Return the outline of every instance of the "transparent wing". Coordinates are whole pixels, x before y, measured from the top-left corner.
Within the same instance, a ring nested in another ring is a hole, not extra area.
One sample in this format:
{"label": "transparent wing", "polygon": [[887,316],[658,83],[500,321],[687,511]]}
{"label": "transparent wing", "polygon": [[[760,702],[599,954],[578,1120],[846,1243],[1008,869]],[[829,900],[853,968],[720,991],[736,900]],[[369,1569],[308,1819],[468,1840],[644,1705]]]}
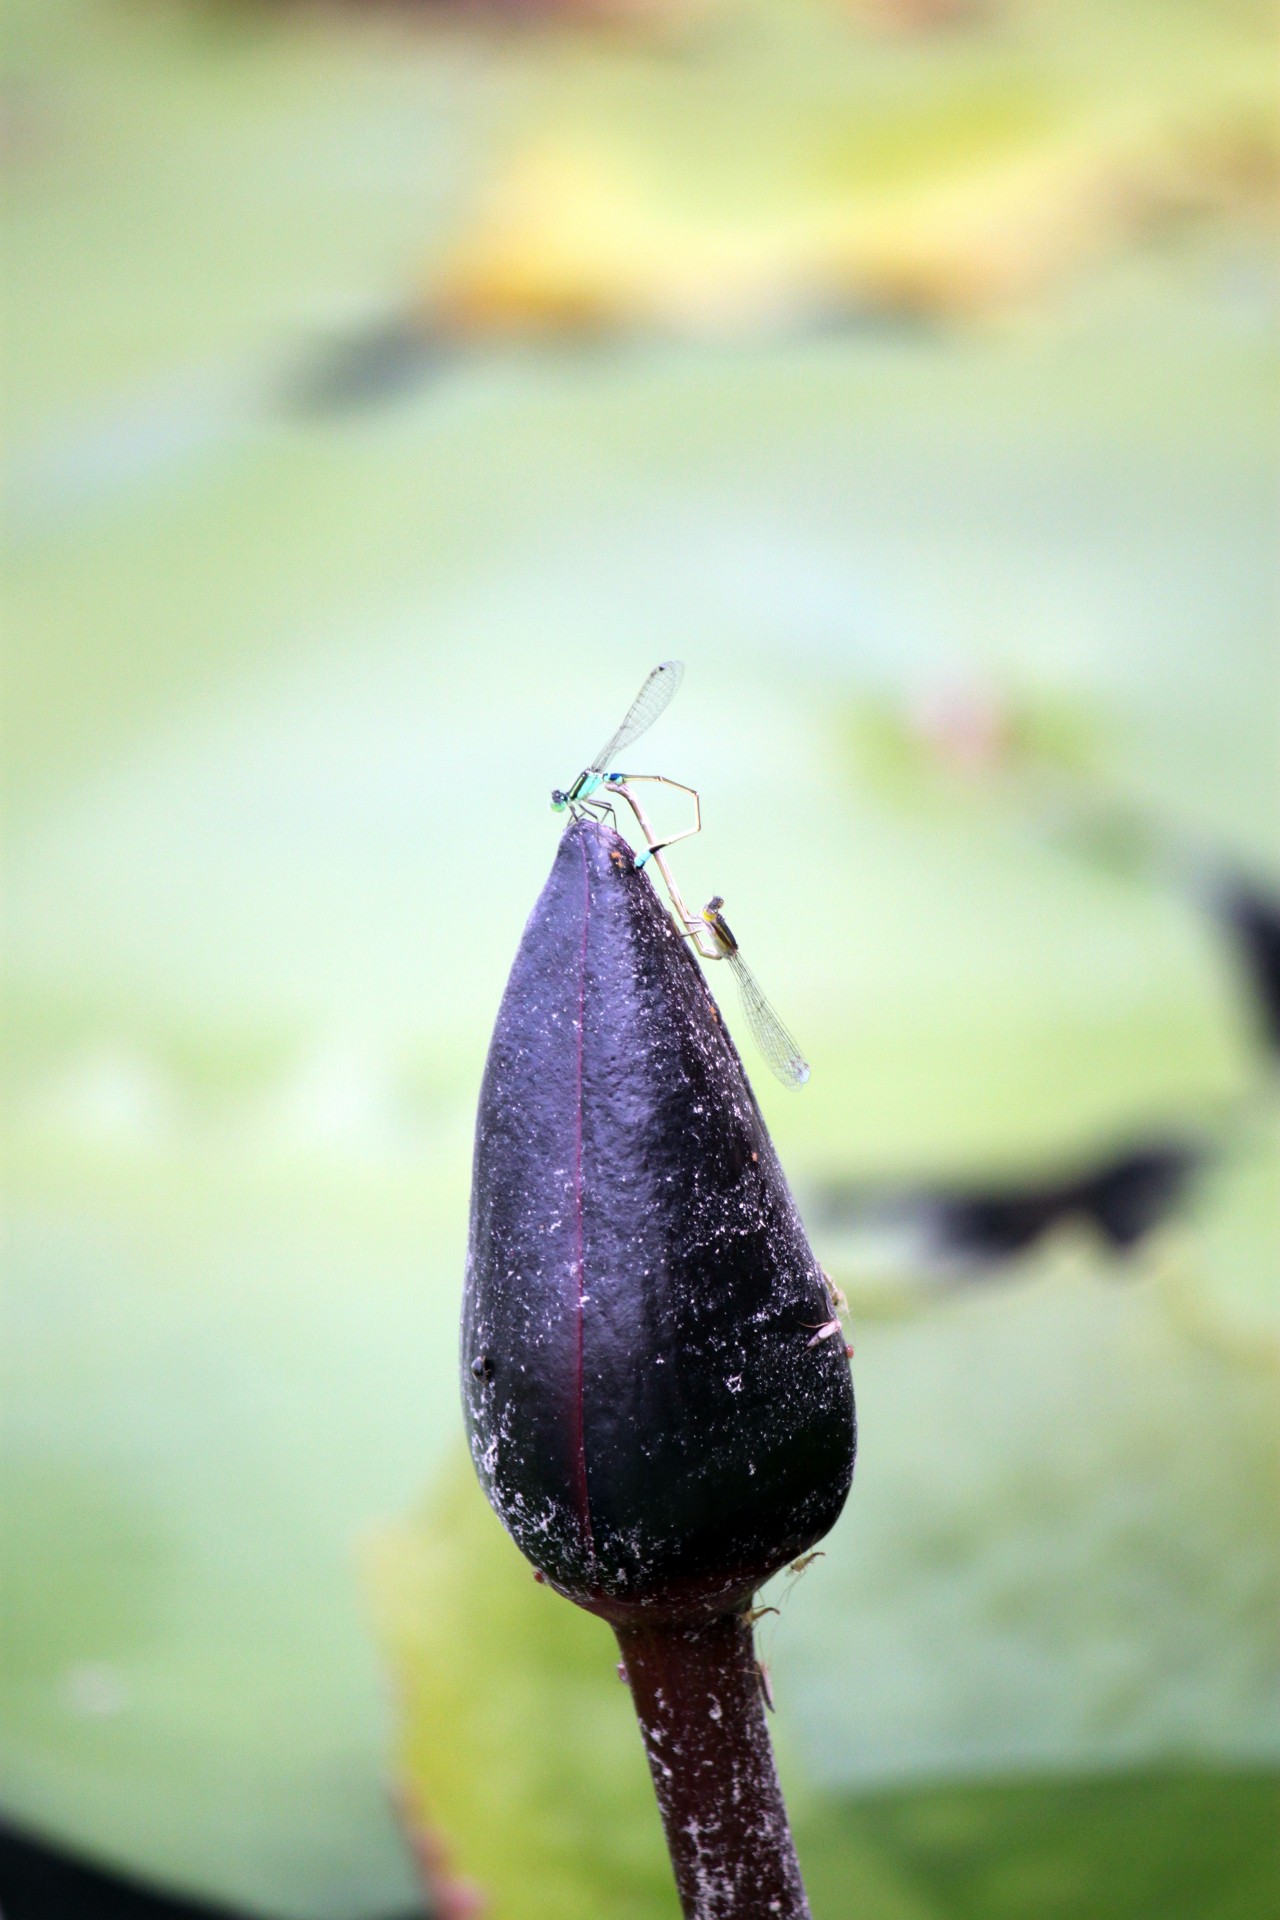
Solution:
{"label": "transparent wing", "polygon": [[591,763],[588,770],[597,773],[610,771],[613,758],[619,751],[646,731],[666,708],[679,686],[684,669],[680,661],[670,660],[657,665],[648,675],[620,725]]}
{"label": "transparent wing", "polygon": [[787,1086],[796,1088],[806,1083],[810,1076],[810,1069],[794,1040],[765,997],[756,980],[737,950],[726,956],[737,981],[747,1021],[757,1045],[775,1076]]}

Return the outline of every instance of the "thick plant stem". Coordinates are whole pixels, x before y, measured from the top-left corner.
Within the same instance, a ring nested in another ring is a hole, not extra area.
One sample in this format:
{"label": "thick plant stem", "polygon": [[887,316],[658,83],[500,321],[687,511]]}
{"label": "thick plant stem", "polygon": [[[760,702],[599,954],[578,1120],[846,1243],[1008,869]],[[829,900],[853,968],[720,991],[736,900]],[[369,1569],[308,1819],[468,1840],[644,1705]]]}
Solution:
{"label": "thick plant stem", "polygon": [[651,1769],[685,1920],[809,1920],[809,1910],[770,1747],[750,1624],[741,1613],[674,1623],[619,1626],[616,1630]]}

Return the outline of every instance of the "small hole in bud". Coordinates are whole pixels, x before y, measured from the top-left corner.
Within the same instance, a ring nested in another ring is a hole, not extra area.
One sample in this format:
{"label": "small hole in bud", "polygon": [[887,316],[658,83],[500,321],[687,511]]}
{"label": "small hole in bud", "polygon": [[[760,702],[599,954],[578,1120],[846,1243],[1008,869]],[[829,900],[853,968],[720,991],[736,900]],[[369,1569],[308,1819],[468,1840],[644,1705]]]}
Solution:
{"label": "small hole in bud", "polygon": [[471,1366],[471,1372],[478,1381],[486,1382],[492,1379],[494,1372],[494,1365],[492,1360],[486,1353],[473,1359]]}

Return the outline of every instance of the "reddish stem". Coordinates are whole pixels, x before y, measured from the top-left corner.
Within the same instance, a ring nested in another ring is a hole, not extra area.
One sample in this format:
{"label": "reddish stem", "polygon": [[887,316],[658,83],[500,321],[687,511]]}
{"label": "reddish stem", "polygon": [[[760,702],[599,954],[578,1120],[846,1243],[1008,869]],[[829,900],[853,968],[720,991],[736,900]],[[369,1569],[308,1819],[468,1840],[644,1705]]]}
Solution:
{"label": "reddish stem", "polygon": [[677,1623],[618,1626],[616,1630],[646,1748],[685,1920],[811,1920],[769,1741],[751,1627],[741,1613]]}

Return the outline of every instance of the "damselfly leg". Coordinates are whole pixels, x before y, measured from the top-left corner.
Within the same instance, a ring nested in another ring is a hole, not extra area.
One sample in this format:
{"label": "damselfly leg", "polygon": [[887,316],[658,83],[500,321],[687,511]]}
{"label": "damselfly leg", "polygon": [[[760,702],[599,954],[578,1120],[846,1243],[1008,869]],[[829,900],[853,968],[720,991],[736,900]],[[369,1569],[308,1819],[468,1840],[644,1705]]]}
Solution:
{"label": "damselfly leg", "polygon": [[[612,773],[606,777],[606,787],[610,790],[624,792],[639,820],[646,838],[646,850],[635,863],[641,868],[651,856],[683,840],[698,834],[702,827],[699,793],[696,789],[665,776],[654,774],[645,775]],[[688,795],[693,801],[694,823],[687,828],[659,839],[655,838],[651,827],[628,790],[638,783],[662,784]]]}

